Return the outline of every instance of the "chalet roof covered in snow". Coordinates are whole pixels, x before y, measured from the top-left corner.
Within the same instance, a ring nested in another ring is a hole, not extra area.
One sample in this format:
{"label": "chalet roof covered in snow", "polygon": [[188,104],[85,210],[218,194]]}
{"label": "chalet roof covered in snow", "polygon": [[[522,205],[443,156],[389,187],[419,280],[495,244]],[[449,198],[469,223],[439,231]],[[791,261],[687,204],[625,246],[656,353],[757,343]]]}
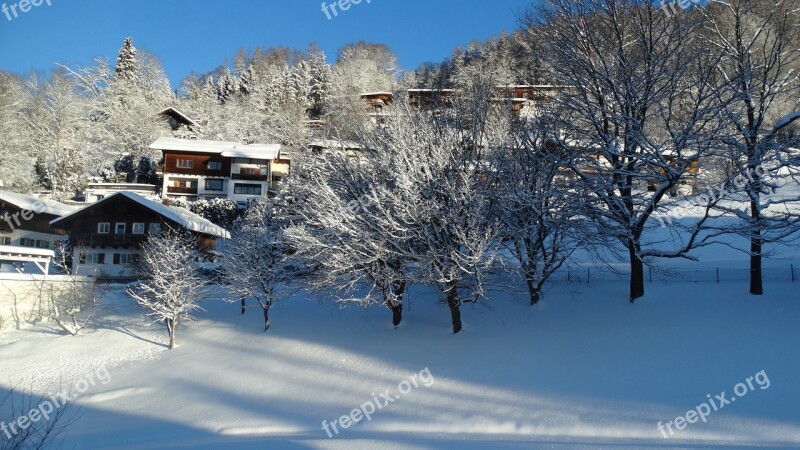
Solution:
{"label": "chalet roof covered in snow", "polygon": [[196,140],[192,139],[182,139],[170,137],[160,137],[150,145],[150,148],[156,150],[177,151],[199,153],[219,154],[223,156],[238,155],[249,155],[247,156],[230,156],[237,157],[257,159],[276,159],[280,152],[281,144],[245,144],[227,141]]}
{"label": "chalet roof covered in snow", "polygon": [[0,201],[13,205],[21,209],[24,209],[39,213],[47,214],[55,216],[64,216],[76,211],[78,207],[64,204],[51,200],[40,199],[33,196],[0,190]]}
{"label": "chalet roof covered in snow", "polygon": [[192,119],[185,114],[180,111],[176,108],[172,107],[168,107],[160,112],[159,115],[177,116],[182,122],[190,125],[197,126],[198,124]]}
{"label": "chalet roof covered in snow", "polygon": [[91,208],[95,208],[119,196],[123,196],[147,208],[186,229],[186,230],[226,239],[230,238],[229,232],[223,228],[216,225],[206,219],[199,216],[183,208],[164,205],[158,202],[150,200],[136,193],[127,191],[121,191],[63,217],[54,220],[49,223],[54,226],[67,221],[72,217],[86,211]]}

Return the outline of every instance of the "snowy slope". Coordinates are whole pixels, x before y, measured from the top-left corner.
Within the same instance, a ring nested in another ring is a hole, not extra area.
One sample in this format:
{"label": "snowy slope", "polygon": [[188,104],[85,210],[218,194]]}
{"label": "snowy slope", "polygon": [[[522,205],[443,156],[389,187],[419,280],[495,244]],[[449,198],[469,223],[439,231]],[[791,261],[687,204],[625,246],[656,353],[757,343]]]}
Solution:
{"label": "snowy slope", "polygon": [[[464,307],[465,329],[459,336],[450,334],[447,309],[435,303],[433,294],[415,289],[402,327],[394,330],[384,309],[341,309],[297,298],[286,301],[274,310],[272,331],[261,334],[257,309],[241,317],[236,304],[209,301],[201,319],[179,330],[177,350],[164,350],[165,334],[159,325],[147,325],[121,295],[111,296],[98,328],[76,339],[41,330],[2,334],[2,382],[4,387],[46,372],[52,381],[79,377],[107,363],[112,382],[94,387],[74,401],[81,406],[82,418],[68,430],[66,445],[81,448],[498,448],[658,446],[800,446],[800,372],[798,283],[773,284],[763,299],[748,297],[745,283],[678,283],[651,287],[650,294],[635,306],[625,301],[626,287],[623,283],[553,284],[540,307],[525,306],[525,296],[496,293],[493,304]],[[769,376],[770,388],[753,392],[667,440],[656,430],[657,421],[669,421],[723,390],[730,392],[735,385],[762,369]],[[427,367],[435,381],[430,387],[421,386],[330,440],[320,426],[323,419],[330,422],[387,389],[397,392],[398,383]]]}

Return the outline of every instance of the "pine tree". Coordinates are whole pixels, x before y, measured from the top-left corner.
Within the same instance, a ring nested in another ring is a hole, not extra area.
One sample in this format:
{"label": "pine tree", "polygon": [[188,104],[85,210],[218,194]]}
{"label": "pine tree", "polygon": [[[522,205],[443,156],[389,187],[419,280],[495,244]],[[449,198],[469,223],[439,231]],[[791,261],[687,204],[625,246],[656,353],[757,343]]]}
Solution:
{"label": "pine tree", "polygon": [[127,37],[119,51],[116,62],[115,75],[117,80],[130,83],[134,83],[138,72],[137,51],[133,44],[131,37]]}

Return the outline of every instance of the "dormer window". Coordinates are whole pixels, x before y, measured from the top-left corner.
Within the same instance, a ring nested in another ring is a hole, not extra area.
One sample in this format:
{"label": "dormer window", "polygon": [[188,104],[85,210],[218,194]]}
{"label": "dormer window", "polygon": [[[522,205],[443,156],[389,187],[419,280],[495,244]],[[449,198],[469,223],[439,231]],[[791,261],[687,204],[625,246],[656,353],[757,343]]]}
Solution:
{"label": "dormer window", "polygon": [[192,169],[193,167],[193,160],[179,159],[178,159],[176,165],[177,163],[177,168],[182,169]]}

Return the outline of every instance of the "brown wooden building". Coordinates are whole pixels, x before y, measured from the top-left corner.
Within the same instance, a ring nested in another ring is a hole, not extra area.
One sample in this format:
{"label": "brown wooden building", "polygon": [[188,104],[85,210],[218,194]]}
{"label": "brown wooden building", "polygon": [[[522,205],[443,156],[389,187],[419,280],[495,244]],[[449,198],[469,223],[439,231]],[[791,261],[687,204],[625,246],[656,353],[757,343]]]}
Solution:
{"label": "brown wooden building", "polygon": [[165,205],[145,198],[135,193],[123,191],[112,195],[63,217],[53,220],[51,226],[67,233],[73,250],[73,273],[82,275],[99,274],[107,276],[126,276],[135,275],[136,263],[140,259],[142,245],[150,234],[159,232],[166,227],[177,230],[184,230],[196,236],[202,248],[208,250],[214,250],[217,238],[230,238],[229,234],[226,230],[183,208]]}

